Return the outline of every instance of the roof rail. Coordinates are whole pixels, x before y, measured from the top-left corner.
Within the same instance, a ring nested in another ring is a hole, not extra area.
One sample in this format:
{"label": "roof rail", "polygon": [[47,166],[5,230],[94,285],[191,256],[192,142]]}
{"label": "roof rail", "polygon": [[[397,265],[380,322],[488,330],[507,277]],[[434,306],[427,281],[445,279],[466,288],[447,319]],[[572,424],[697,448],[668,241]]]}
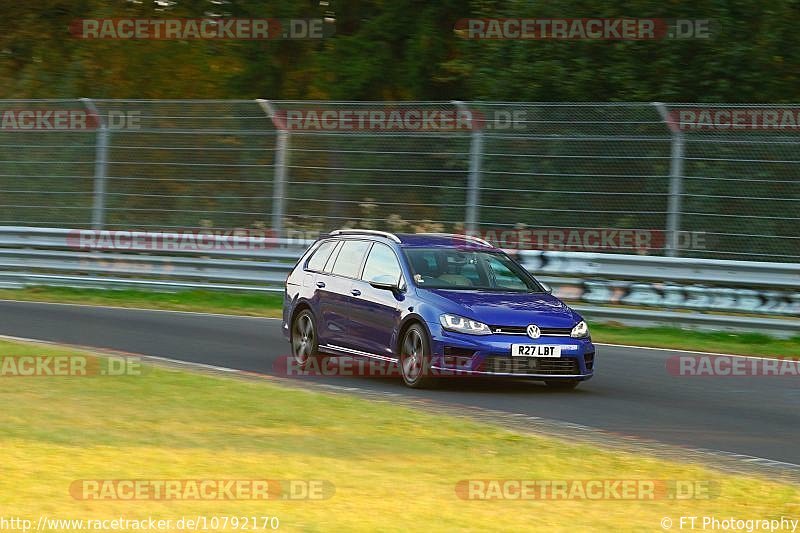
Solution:
{"label": "roof rail", "polygon": [[332,236],[339,235],[355,235],[362,234],[382,236],[388,238],[397,243],[401,243],[401,240],[393,233],[375,230],[363,229],[340,229],[332,231],[328,234]]}
{"label": "roof rail", "polygon": [[457,237],[480,244],[485,246],[494,248],[494,245],[487,241],[481,238],[470,235],[462,234],[438,233],[418,233],[417,235],[437,236],[446,237]]}

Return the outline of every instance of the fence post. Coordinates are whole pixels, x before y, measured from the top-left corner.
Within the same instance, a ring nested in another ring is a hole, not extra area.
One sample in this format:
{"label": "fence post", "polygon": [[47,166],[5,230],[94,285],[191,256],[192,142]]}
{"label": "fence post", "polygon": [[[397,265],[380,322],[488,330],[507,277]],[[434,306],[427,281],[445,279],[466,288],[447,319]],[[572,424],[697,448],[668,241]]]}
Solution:
{"label": "fence post", "polygon": [[272,122],[277,131],[275,166],[273,182],[272,229],[276,237],[283,237],[284,230],[283,225],[286,197],[286,186],[288,166],[289,131],[277,118],[275,108],[269,100],[257,99],[256,101]]}
{"label": "fence post", "polygon": [[677,257],[680,252],[679,246],[680,242],[682,200],[683,188],[683,170],[685,147],[684,135],[678,123],[670,117],[666,105],[660,102],[652,102],[655,106],[671,133],[670,180],[666,227],[666,255],[670,257]]}
{"label": "fence post", "polygon": [[80,98],[89,113],[95,116],[98,124],[98,131],[96,145],[94,172],[93,199],[91,224],[93,229],[98,230],[102,229],[105,223],[105,206],[106,178],[108,154],[109,136],[109,130],[107,122],[104,117],[100,114],[96,106],[92,100],[88,98]]}
{"label": "fence post", "polygon": [[463,101],[455,101],[450,102],[456,107],[458,112],[466,114],[468,118],[471,130],[470,157],[467,194],[466,202],[465,229],[467,234],[474,234],[478,231],[481,176],[481,160],[483,145],[483,134],[481,125],[475,123],[472,111],[467,108]]}

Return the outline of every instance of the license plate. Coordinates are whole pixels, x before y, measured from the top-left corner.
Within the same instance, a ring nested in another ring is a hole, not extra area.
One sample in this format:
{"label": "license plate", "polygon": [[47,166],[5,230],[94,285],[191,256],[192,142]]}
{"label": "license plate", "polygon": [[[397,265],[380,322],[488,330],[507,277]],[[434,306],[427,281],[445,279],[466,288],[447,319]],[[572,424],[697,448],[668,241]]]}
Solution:
{"label": "license plate", "polygon": [[562,347],[559,345],[539,345],[517,344],[511,344],[511,352],[512,356],[523,357],[561,357],[561,351]]}

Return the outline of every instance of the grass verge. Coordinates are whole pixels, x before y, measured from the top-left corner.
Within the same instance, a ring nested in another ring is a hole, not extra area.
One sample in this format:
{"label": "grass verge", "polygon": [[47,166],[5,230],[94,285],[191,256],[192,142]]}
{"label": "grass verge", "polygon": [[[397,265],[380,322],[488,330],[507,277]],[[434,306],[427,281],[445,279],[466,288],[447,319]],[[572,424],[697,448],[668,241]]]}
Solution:
{"label": "grass verge", "polygon": [[[220,291],[189,291],[172,293],[138,290],[105,290],[38,287],[25,289],[0,289],[0,299],[92,304],[137,308],[145,308],[271,317],[281,317],[282,296],[278,294],[237,293]],[[620,326],[592,323],[592,338],[597,342],[760,356],[771,356],[800,357],[800,337],[780,339],[757,333],[701,332],[671,327],[657,327],[647,328]]]}
{"label": "grass verge", "polygon": [[619,325],[591,324],[592,339],[597,342],[700,351],[770,357],[800,357],[800,337],[797,336],[789,339],[780,339],[759,333],[707,332],[686,330],[674,327],[635,328]]}
{"label": "grass verge", "polygon": [[[0,488],[4,514],[37,520],[38,516],[91,519],[126,518],[176,519],[185,516],[278,516],[283,531],[449,531],[456,530],[659,531],[664,517],[677,524],[680,516],[711,516],[767,519],[800,514],[799,487],[766,480],[720,474],[706,469],[515,432],[459,418],[425,413],[383,402],[282,387],[274,384],[151,367],[142,376],[2,378],[0,421],[0,464],[5,465]],[[300,479],[326,480],[335,486],[335,496],[325,500],[291,501],[86,501],[73,499],[68,490],[72,481],[87,479]],[[456,497],[455,484],[466,479],[604,480],[623,479],[713,481],[720,490],[712,499],[534,501],[530,500],[469,501]],[[77,355],[73,349],[0,340],[0,355]]]}
{"label": "grass verge", "polygon": [[45,287],[34,287],[22,289],[0,289],[0,299],[87,304],[125,307],[232,314],[254,316],[281,317],[282,294],[196,290],[175,292],[163,292],[144,290],[110,290]]}

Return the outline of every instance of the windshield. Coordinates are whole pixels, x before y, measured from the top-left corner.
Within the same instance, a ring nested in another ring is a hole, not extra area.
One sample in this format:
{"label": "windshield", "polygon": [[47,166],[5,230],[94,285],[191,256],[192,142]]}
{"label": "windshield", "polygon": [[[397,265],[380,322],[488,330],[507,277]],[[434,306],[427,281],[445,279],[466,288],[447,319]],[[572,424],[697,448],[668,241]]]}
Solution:
{"label": "windshield", "polygon": [[544,292],[542,287],[519,265],[503,253],[449,248],[411,248],[404,251],[412,270],[413,279],[416,285],[423,288],[461,290],[487,290],[507,292]]}

